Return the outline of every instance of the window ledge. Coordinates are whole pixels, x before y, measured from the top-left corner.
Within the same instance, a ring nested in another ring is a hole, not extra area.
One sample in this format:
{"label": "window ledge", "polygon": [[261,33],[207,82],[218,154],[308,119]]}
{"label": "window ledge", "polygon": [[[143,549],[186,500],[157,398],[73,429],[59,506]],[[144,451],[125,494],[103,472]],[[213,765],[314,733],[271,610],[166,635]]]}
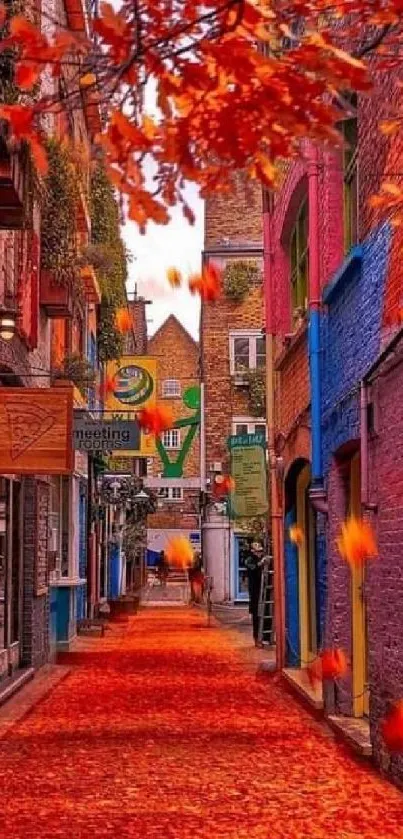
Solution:
{"label": "window ledge", "polygon": [[328,305],[341,293],[353,275],[355,271],[360,270],[361,268],[363,256],[363,246],[357,245],[352,248],[339,269],[335,273],[330,281],[325,287],[323,291],[323,302]]}
{"label": "window ledge", "polygon": [[307,680],[306,671],[298,668],[286,668],[282,670],[282,676],[293,691],[297,694],[312,707],[315,711],[323,710],[324,706],[322,687],[321,685],[317,691],[311,688]]}
{"label": "window ledge", "polygon": [[295,350],[298,345],[304,340],[307,334],[308,326],[308,322],[306,318],[304,320],[297,330],[285,339],[285,346],[275,364],[275,369],[280,370],[283,364],[291,352]]}

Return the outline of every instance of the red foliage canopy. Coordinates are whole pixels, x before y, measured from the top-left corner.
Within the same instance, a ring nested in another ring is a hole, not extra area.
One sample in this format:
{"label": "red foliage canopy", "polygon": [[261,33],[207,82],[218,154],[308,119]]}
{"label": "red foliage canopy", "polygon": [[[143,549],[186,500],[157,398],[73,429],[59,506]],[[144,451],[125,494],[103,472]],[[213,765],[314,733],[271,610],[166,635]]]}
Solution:
{"label": "red foliage canopy", "polygon": [[[95,140],[102,149],[111,180],[127,199],[129,217],[143,229],[149,220],[165,224],[169,219],[169,208],[180,202],[190,223],[194,216],[185,201],[183,189],[186,179],[199,183],[202,197],[214,190],[230,190],[234,171],[241,169],[271,188],[276,180],[275,160],[295,154],[302,137],[310,136],[322,141],[334,141],[337,91],[367,89],[371,83],[362,57],[371,51],[384,49],[386,40],[400,37],[400,16],[403,0],[340,0],[330,6],[327,0],[202,0],[122,0],[118,8],[104,1],[91,24],[92,32],[72,33],[59,28],[50,36],[20,15],[13,18],[2,46],[12,46],[17,49],[16,80],[23,91],[29,91],[49,66],[55,78],[69,65],[69,96],[73,106],[82,107],[83,92],[99,105],[105,117],[103,131]],[[17,104],[0,107],[0,116],[10,122],[13,136],[31,141],[39,167],[45,168],[38,144],[41,113],[60,107],[57,92],[47,91],[33,100],[23,96]],[[349,43],[350,53],[342,49]]]}

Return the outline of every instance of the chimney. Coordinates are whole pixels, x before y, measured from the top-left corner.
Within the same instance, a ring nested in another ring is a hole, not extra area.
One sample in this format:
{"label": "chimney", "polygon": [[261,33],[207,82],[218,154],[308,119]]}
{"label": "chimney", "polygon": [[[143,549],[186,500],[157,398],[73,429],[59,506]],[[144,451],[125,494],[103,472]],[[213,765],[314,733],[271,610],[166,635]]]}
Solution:
{"label": "chimney", "polygon": [[134,342],[133,348],[127,349],[126,352],[133,352],[138,355],[142,356],[147,354],[147,344],[148,342],[147,329],[146,306],[151,304],[152,301],[138,295],[136,283],[134,293],[128,294],[128,309],[132,317],[133,322]]}

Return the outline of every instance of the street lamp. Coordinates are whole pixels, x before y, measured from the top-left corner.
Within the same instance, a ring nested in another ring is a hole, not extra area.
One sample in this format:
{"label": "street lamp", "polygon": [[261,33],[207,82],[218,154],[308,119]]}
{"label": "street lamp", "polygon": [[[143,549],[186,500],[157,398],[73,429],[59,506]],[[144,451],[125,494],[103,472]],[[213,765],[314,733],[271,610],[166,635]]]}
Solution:
{"label": "street lamp", "polygon": [[16,310],[9,308],[11,309],[4,309],[0,310],[0,336],[3,340],[8,342],[12,340],[16,332],[16,324],[17,314]]}

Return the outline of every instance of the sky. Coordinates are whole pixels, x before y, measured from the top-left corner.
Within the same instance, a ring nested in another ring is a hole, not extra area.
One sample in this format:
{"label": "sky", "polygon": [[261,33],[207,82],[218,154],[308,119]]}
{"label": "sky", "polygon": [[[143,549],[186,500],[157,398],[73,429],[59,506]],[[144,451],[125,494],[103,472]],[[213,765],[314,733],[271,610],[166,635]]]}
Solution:
{"label": "sky", "polygon": [[165,319],[173,312],[195,339],[198,339],[200,306],[199,297],[190,295],[185,281],[183,288],[171,289],[166,277],[166,272],[169,267],[177,267],[186,277],[191,273],[200,270],[203,245],[203,201],[199,198],[197,187],[190,183],[186,188],[186,199],[196,216],[195,224],[191,227],[184,217],[180,207],[173,208],[171,212],[172,220],[167,226],[148,224],[146,235],[140,235],[136,224],[128,221],[122,228],[122,235],[133,257],[133,261],[129,265],[128,292],[134,291],[136,283],[138,293],[153,301],[152,305],[147,307],[148,319],[148,334],[152,335]]}

